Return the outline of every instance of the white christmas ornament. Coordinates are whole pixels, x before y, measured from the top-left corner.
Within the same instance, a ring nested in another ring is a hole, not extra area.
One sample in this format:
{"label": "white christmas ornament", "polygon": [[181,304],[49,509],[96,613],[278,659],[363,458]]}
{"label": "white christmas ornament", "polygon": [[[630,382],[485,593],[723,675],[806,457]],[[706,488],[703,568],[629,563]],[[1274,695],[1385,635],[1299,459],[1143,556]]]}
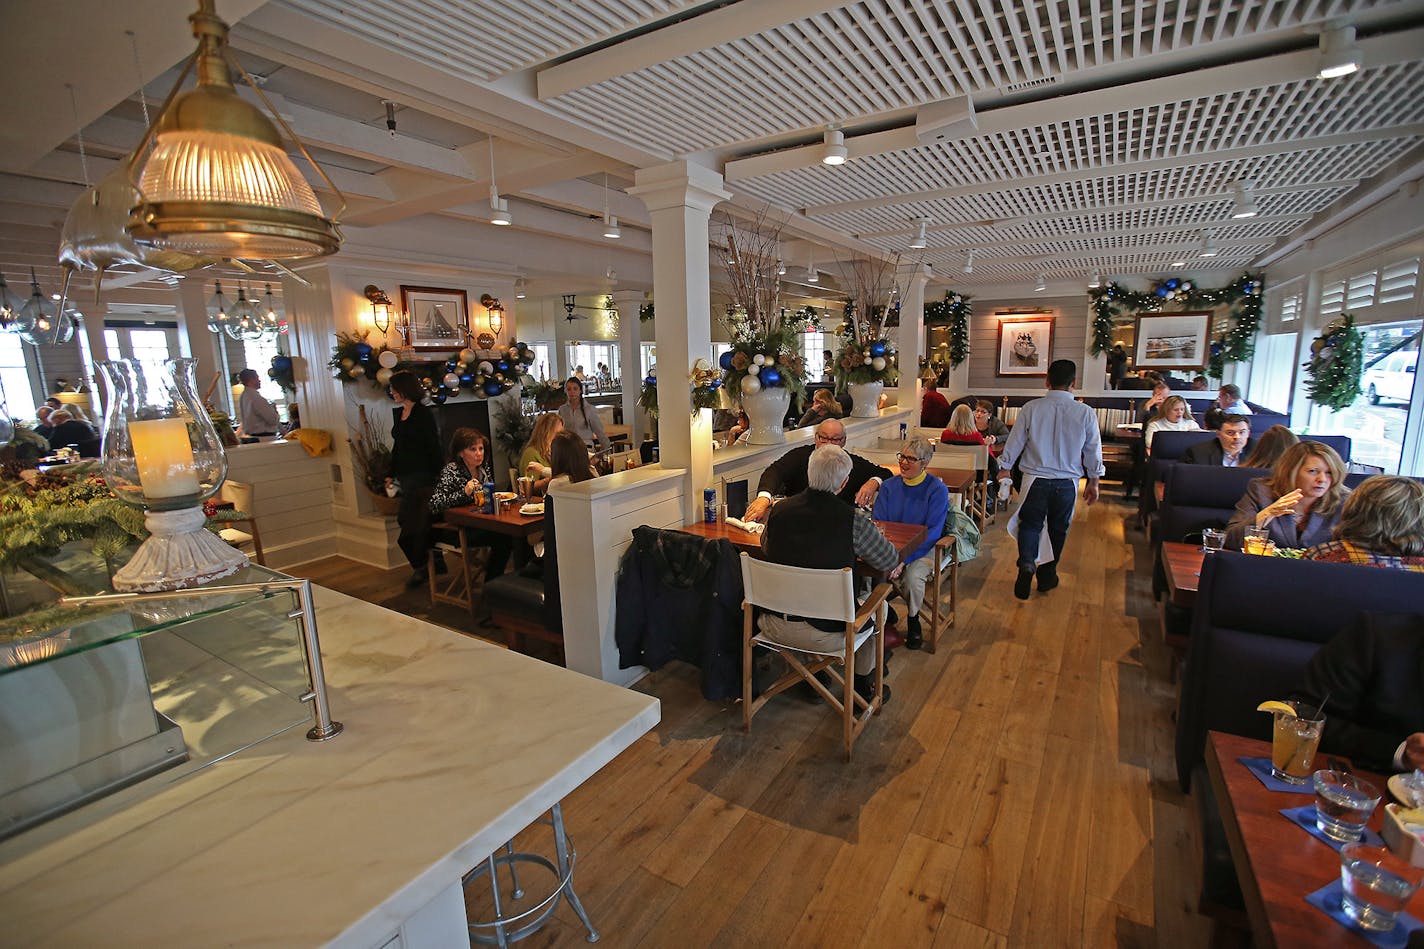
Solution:
{"label": "white christmas ornament", "polygon": [[399,359],[398,355],[394,351],[386,350],[379,355],[378,360],[380,366],[386,369],[393,369],[397,366]]}
{"label": "white christmas ornament", "polygon": [[761,369],[761,364],[754,364],[748,367],[748,373],[752,376],[758,376]]}
{"label": "white christmas ornament", "polygon": [[457,389],[460,385],[460,378],[458,374],[451,372],[443,376],[443,384],[450,389]]}
{"label": "white christmas ornament", "polygon": [[493,365],[488,361],[481,361],[478,366],[478,370],[480,373],[488,375],[493,373],[494,369]]}
{"label": "white christmas ornament", "polygon": [[874,370],[879,371],[884,370],[887,364],[885,358],[881,357],[874,357],[871,361],[871,365]]}
{"label": "white christmas ornament", "polygon": [[747,375],[742,378],[741,383],[741,390],[744,395],[751,395],[755,394],[761,390],[761,384],[755,375]]}
{"label": "white christmas ornament", "polygon": [[766,364],[766,357],[762,354],[758,353],[753,356],[752,362],[755,366],[759,367]]}

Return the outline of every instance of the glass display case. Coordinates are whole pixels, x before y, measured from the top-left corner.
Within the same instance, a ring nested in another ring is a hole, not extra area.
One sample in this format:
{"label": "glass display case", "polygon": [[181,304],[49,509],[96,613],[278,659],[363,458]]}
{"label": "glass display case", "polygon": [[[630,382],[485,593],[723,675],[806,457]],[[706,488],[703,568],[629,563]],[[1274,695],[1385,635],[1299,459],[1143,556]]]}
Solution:
{"label": "glass display case", "polygon": [[308,583],[253,564],[235,574],[194,589],[166,593],[110,595],[110,567],[76,542],[52,557],[28,558],[23,569],[0,573],[0,602],[6,615],[0,622],[0,840],[139,780],[175,781],[251,745],[316,719],[308,738],[332,738],[341,728],[328,715]]}

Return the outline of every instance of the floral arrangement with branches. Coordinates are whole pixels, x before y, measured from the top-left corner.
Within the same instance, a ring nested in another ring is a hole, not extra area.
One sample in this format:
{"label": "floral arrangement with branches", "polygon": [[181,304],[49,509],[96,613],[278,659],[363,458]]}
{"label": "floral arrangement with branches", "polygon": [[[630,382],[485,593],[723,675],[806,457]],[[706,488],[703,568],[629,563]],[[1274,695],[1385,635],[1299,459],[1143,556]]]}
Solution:
{"label": "floral arrangement with branches", "polygon": [[946,291],[943,299],[925,304],[925,326],[944,326],[949,328],[949,358],[951,367],[959,367],[970,355],[970,323],[972,315],[972,296],[952,291]]}
{"label": "floral arrangement with branches", "polygon": [[375,494],[385,495],[387,481],[393,477],[393,449],[386,442],[379,431],[371,421],[364,405],[358,408],[360,430],[348,442],[354,467],[366,488]]}
{"label": "floral arrangement with branches", "polygon": [[1350,407],[1360,395],[1364,356],[1364,342],[1362,333],[1355,327],[1352,314],[1344,313],[1323,329],[1311,345],[1312,358],[1304,365],[1307,374],[1306,387],[1307,397],[1314,403],[1331,408],[1334,413]]}
{"label": "floral arrangement with branches", "polygon": [[1159,312],[1169,306],[1185,309],[1211,309],[1230,305],[1230,325],[1221,337],[1212,341],[1207,374],[1221,379],[1226,364],[1250,360],[1254,354],[1255,337],[1263,314],[1264,298],[1264,282],[1262,274],[1246,272],[1225,287],[1205,288],[1196,286],[1190,281],[1177,278],[1165,278],[1157,281],[1149,292],[1135,292],[1112,282],[1089,291],[1093,317],[1091,352],[1097,354],[1108,351],[1113,346],[1113,318],[1124,310],[1135,312]]}
{"label": "floral arrangement with branches", "polygon": [[655,308],[652,302],[640,304],[639,311],[639,318],[640,322],[647,322],[655,320]]}
{"label": "floral arrangement with branches", "polygon": [[797,345],[797,334],[804,332],[808,320],[803,311],[790,312],[780,306],[779,245],[780,226],[763,214],[744,225],[728,219],[722,226],[723,235],[718,244],[720,258],[727,276],[732,305],[726,318],[721,320],[731,336],[732,348],[718,360],[723,373],[722,384],[738,399],[769,389],[785,388],[798,395],[805,392],[805,366]]}
{"label": "floral arrangement with branches", "polygon": [[367,380],[385,386],[396,371],[409,371],[415,374],[431,399],[439,405],[464,391],[483,398],[491,398],[502,394],[518,383],[535,361],[535,353],[524,342],[511,342],[505,347],[485,352],[464,348],[456,355],[443,360],[414,360],[403,357],[409,354],[383,345],[373,346],[368,342],[369,330],[356,333],[338,333],[332,356],[328,363],[336,377],[347,383]]}
{"label": "floral arrangement with branches", "polygon": [[[691,410],[694,415],[702,409],[715,409],[721,406],[722,373],[711,367],[705,359],[698,359],[693,365],[690,375]],[[659,415],[656,371],[654,368],[642,382],[638,402],[639,407],[655,418]]]}
{"label": "floral arrangement with branches", "polygon": [[517,403],[507,402],[494,406],[494,437],[496,442],[501,445],[512,459],[517,459],[533,433],[534,423],[533,417],[524,414]]}
{"label": "floral arrangement with branches", "polygon": [[895,344],[885,334],[892,315],[897,314],[895,278],[899,263],[899,254],[887,259],[857,258],[839,263],[846,290],[850,297],[846,307],[846,319],[841,331],[841,346],[835,357],[834,374],[838,390],[848,384],[895,383],[898,378]]}

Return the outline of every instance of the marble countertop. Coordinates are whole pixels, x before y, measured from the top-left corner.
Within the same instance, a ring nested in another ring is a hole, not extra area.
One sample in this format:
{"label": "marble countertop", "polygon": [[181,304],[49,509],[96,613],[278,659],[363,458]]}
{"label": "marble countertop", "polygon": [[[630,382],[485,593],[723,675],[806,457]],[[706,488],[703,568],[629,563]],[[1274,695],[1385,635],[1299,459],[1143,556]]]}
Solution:
{"label": "marble countertop", "polygon": [[345,733],[331,742],[311,743],[296,728],[177,781],[158,776],[0,844],[0,899],[5,943],[30,946],[375,946],[413,913],[653,727],[661,715],[657,700],[317,587],[318,622],[334,718],[345,724]]}

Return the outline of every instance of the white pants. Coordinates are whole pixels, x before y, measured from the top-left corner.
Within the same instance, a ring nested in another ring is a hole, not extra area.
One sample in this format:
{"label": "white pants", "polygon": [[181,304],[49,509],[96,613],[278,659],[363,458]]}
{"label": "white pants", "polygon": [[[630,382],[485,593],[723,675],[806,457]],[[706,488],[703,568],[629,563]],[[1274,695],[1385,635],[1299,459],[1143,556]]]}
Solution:
{"label": "white pants", "polygon": [[[845,630],[830,632],[818,629],[803,621],[789,621],[779,615],[765,614],[759,618],[759,629],[768,638],[793,649],[803,649],[821,653],[843,654],[845,646]],[[872,636],[855,653],[854,671],[858,675],[865,675],[873,672],[875,667],[874,639]]]}

